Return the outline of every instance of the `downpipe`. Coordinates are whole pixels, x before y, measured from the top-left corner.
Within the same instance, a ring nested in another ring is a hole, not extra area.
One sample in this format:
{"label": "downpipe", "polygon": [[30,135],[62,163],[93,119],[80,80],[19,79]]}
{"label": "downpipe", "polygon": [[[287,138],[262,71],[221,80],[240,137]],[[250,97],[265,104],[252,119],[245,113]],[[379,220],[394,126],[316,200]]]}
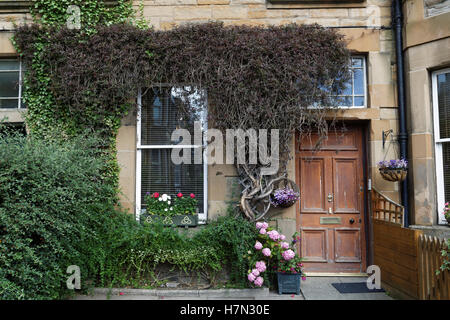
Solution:
{"label": "downpipe", "polygon": [[[397,70],[397,88],[398,104],[399,128],[398,139],[400,150],[400,158],[408,160],[408,135],[406,125],[406,115],[405,92],[404,67],[403,50],[402,46],[403,42],[402,30],[403,26],[402,4],[402,0],[393,0],[392,5],[392,23],[395,39],[395,46]],[[406,179],[401,182],[401,196],[402,204],[404,207],[404,227],[409,227],[410,224],[409,219],[409,203],[408,180],[409,174],[407,174]]]}

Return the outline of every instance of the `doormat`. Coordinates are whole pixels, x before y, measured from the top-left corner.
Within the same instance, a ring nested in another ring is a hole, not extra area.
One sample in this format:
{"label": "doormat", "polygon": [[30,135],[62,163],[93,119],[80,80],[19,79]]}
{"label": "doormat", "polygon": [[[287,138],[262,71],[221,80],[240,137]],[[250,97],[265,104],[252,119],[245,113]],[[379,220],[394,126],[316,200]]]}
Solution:
{"label": "doormat", "polygon": [[383,289],[368,289],[367,287],[367,283],[365,282],[353,282],[351,283],[332,283],[332,286],[341,293],[345,294],[346,293],[368,293],[381,292],[385,292],[385,290]]}

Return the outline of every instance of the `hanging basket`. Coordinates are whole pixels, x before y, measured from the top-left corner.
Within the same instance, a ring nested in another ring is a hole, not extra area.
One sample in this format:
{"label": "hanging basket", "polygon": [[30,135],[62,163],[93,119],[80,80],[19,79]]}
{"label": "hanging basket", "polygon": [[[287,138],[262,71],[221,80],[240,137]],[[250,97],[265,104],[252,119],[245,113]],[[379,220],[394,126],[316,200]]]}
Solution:
{"label": "hanging basket", "polygon": [[407,175],[407,169],[397,169],[380,168],[379,171],[383,179],[392,182],[399,182],[405,180],[405,179]]}
{"label": "hanging basket", "polygon": [[299,196],[300,194],[300,190],[296,183],[293,181],[289,179],[285,178],[285,179],[280,180],[274,189],[274,191],[270,196],[270,200],[272,205],[277,208],[286,208],[290,207],[296,203],[299,199],[299,197],[290,201],[282,203],[279,203],[275,202],[274,195],[277,190],[286,188],[291,189],[295,194],[296,192]]}

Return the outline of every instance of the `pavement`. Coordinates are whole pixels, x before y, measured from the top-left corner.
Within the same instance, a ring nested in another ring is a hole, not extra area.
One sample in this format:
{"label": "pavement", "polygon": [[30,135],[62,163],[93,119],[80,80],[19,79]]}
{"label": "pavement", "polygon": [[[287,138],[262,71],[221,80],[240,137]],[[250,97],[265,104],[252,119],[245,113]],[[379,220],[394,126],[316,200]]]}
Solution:
{"label": "pavement", "polygon": [[384,292],[352,293],[342,294],[332,286],[332,283],[363,282],[367,281],[365,277],[308,277],[306,280],[301,282],[301,295],[287,294],[279,295],[276,291],[271,291],[267,288],[253,289],[217,289],[195,290],[163,289],[127,289],[115,288],[111,289],[103,288],[95,288],[87,295],[76,295],[71,300],[393,300],[389,295]]}

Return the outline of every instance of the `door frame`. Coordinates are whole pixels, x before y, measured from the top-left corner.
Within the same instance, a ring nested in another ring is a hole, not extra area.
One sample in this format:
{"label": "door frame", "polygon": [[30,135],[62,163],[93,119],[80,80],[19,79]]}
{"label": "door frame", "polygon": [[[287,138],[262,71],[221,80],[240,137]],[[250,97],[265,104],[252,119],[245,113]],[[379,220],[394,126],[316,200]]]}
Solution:
{"label": "door frame", "polygon": [[[365,248],[361,248],[361,250],[365,250],[365,254],[361,254],[365,261],[362,261],[363,266],[365,263],[366,269],[373,261],[373,241],[372,222],[370,218],[370,192],[368,183],[371,176],[369,169],[370,149],[369,145],[370,129],[370,120],[353,120],[351,121],[343,121],[344,125],[351,125],[360,127],[362,138],[362,151],[361,149],[364,187],[363,198],[363,207],[364,228]],[[300,182],[299,177],[300,171],[298,158],[300,157],[301,153],[299,150],[298,143],[297,134],[295,134],[294,139],[295,139],[294,144],[295,150],[294,154],[295,168],[295,179],[297,184]],[[347,273],[325,273],[317,272],[309,273],[310,275],[325,276],[338,274],[342,276],[349,275],[347,276],[365,275],[365,271],[363,269],[361,274]],[[300,212],[302,199],[301,198],[296,206],[296,231],[300,233]],[[300,253],[300,243],[296,243],[296,251]]]}

